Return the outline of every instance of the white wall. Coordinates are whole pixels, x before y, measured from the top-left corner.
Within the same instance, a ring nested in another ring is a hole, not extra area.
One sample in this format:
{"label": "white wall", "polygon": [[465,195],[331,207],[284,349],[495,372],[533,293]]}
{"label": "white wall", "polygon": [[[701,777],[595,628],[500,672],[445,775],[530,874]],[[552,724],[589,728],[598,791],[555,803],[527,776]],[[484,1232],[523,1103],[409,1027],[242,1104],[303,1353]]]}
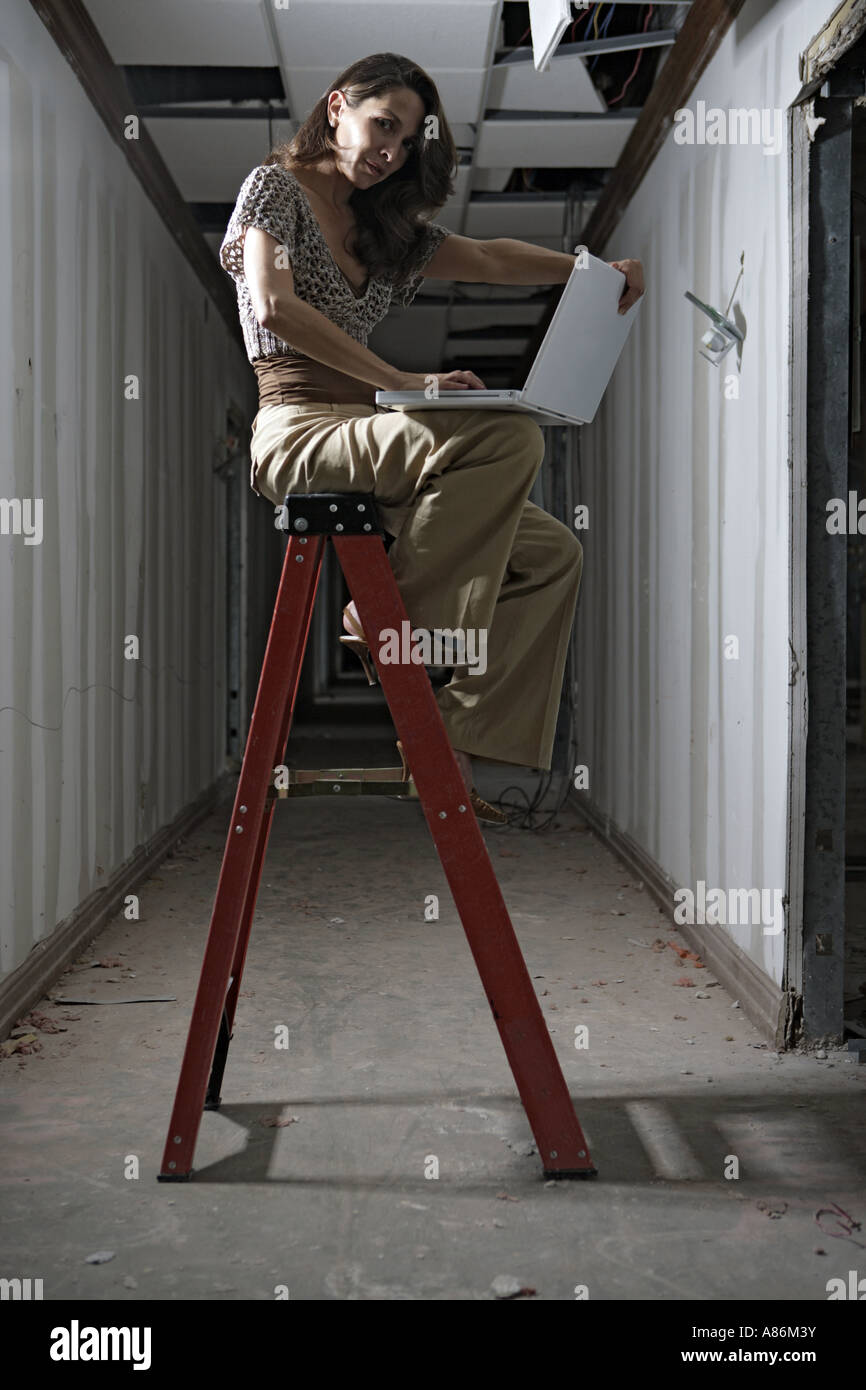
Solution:
{"label": "white wall", "polygon": [[[616,826],[637,841],[680,887],[785,889],[789,699],[789,486],[787,438],[790,226],[787,116],[783,117],[783,152],[765,155],[760,145],[679,145],[671,133],[602,254],[605,259],[642,259],[648,288],[638,321],[594,423],[580,431],[581,467],[576,499],[591,506],[577,632],[579,761],[590,765],[590,799]],[[834,8],[811,0],[782,0],[771,6],[754,1],[747,4],[687,102],[688,107],[787,107],[800,90],[798,55]],[[724,312],[743,257],[745,270],[730,311],[746,324],[741,369],[734,348],[717,369],[698,355],[696,344],[709,323],[683,296],[686,289]],[[784,933],[769,936],[760,923],[728,927],[737,944],[778,984],[783,979]],[[739,661],[725,660],[722,643],[731,633],[739,639]],[[725,399],[725,381],[734,374],[740,398]]]}
{"label": "white wall", "polygon": [[[197,280],[34,10],[20,0],[3,7],[0,39],[0,498],[43,499],[43,543],[27,546],[22,535],[0,534],[0,975],[8,973],[143,842],[213,782],[223,767],[225,740],[225,486],[213,473],[213,451],[231,398],[251,417],[255,410],[255,375],[229,333]],[[124,400],[124,376],[140,377],[141,400]],[[124,639],[130,633],[140,637],[140,660],[125,660]]]}

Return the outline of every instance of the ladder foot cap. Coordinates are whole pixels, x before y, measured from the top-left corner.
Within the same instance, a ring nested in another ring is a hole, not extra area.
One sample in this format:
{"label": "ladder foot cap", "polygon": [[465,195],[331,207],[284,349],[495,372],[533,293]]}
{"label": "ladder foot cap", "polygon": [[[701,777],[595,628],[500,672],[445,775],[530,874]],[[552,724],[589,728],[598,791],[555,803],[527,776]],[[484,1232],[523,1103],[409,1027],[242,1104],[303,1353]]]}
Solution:
{"label": "ladder foot cap", "polygon": [[190,1179],[194,1170],[190,1169],[186,1174],[157,1174],[157,1182],[184,1182]]}

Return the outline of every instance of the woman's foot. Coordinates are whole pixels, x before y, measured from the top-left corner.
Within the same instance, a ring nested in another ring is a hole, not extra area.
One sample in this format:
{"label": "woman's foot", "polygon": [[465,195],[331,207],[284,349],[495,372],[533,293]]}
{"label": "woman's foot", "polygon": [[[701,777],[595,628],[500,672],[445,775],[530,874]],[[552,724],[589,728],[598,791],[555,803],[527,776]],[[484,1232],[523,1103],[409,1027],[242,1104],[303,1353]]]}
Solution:
{"label": "woman's foot", "polygon": [[356,636],[363,636],[363,631],[354,601],[350,602],[343,611],[343,620],[346,631]]}

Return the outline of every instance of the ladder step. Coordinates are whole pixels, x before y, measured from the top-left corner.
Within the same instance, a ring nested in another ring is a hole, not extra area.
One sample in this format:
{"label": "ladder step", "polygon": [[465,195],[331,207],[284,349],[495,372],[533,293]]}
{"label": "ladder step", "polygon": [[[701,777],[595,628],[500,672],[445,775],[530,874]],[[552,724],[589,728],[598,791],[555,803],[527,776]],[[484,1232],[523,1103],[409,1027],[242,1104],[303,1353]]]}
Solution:
{"label": "ladder step", "polygon": [[337,781],[342,780],[365,781],[402,781],[402,771],[400,767],[375,768],[357,768],[293,769],[287,769],[285,775],[290,785],[319,780]]}
{"label": "ladder step", "polygon": [[343,795],[374,795],[395,796],[402,799],[419,799],[414,779],[403,780],[401,767],[381,768],[287,769],[279,778],[288,785],[277,787],[271,782],[267,794],[268,801],[300,796],[345,794]]}
{"label": "ladder step", "polygon": [[348,796],[371,795],[396,797],[398,799],[419,799],[414,782],[410,783],[401,780],[389,781],[335,780],[318,779],[298,784],[292,784],[285,788],[268,787],[267,802],[292,798],[340,794]]}

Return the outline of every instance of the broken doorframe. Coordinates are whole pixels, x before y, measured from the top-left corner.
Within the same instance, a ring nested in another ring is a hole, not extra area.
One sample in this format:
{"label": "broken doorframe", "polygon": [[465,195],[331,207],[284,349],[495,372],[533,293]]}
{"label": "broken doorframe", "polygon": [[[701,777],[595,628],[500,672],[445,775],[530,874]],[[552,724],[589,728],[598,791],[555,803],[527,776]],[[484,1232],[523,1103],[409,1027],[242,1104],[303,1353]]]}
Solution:
{"label": "broken doorframe", "polygon": [[847,545],[826,530],[828,500],[848,495],[849,335],[839,331],[850,315],[850,220],[852,135],[855,97],[862,94],[862,78],[840,66],[809,82],[789,110],[791,162],[791,293],[789,375],[791,717],[789,723],[786,968],[786,1037],[792,1040],[801,1029],[807,1038],[841,1037],[844,1013],[846,732]]}

